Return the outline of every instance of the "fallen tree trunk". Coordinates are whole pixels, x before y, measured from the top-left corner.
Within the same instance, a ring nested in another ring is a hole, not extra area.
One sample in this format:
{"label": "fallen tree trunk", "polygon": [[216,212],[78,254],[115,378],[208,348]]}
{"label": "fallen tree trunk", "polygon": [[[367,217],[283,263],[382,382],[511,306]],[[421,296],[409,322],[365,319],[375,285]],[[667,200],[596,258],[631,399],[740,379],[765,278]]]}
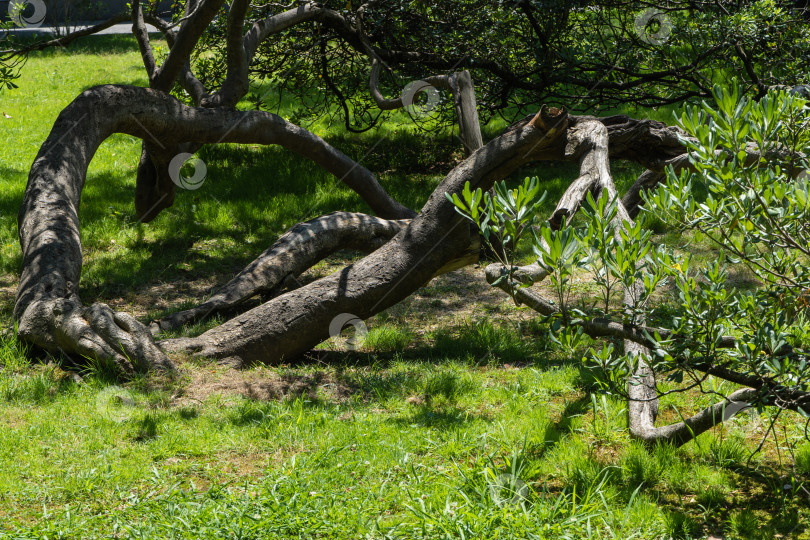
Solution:
{"label": "fallen tree trunk", "polygon": [[[14,310],[20,337],[49,351],[113,360],[126,372],[142,371],[151,367],[170,369],[172,365],[143,325],[100,304],[85,308],[79,299],[78,288],[82,263],[77,209],[88,165],[99,145],[112,133],[123,132],[168,146],[179,141],[279,144],[308,157],[340,177],[384,217],[411,217],[414,213],[389,197],[370,173],[314,135],[271,114],[257,111],[246,112],[188,108],[163,92],[134,87],[105,86],[88,89],[61,113],[33,164],[18,222],[24,264]],[[420,217],[397,235],[396,248],[358,266],[363,271],[357,284],[345,282],[354,268],[344,269],[335,290],[328,293],[318,290],[307,300],[316,312],[328,297],[334,297],[333,307],[367,316],[402,299],[459,256],[467,265],[478,257],[461,255],[478,241],[448,207],[444,207],[442,191],[436,192]],[[531,159],[551,142],[534,124],[504,135],[456,168],[442,185],[451,190],[469,179],[490,184]],[[244,361],[272,361],[300,353],[324,339],[330,322],[318,329],[325,310],[313,318],[298,318],[309,325],[299,339],[267,335],[281,329],[284,335],[289,327],[284,317],[277,317],[276,324],[245,338],[231,332],[232,324],[222,331],[235,340],[229,347],[215,334],[197,339],[192,349],[200,351],[200,344],[218,349],[212,356],[242,356]],[[353,295],[367,303],[374,297],[373,304],[362,309],[353,302]],[[285,344],[276,350],[268,343],[280,338]],[[316,282],[311,289],[331,288],[326,283]],[[295,312],[286,305],[280,308],[286,315]],[[283,303],[292,300],[286,294]]]}
{"label": "fallen tree trunk", "polygon": [[[107,313],[105,327],[94,327],[94,319],[103,319],[97,312],[87,313],[78,296],[81,256],[77,208],[88,164],[99,145],[110,133],[125,132],[170,148],[181,141],[280,144],[320,164],[360,194],[382,218],[410,218],[415,214],[389,197],[371,173],[312,134],[269,113],[186,107],[163,92],[126,86],[104,86],[87,90],[62,112],[34,162],[18,222],[24,263],[15,309],[21,336],[44,349],[114,359],[127,371],[171,364],[143,329],[130,321],[117,325],[131,339],[122,339],[108,323],[116,317],[106,306],[97,308]],[[214,358],[235,357],[239,362],[276,361],[298,355],[328,337],[329,318],[348,311],[364,319],[405,298],[439,272],[476,261],[477,241],[446,201],[443,193],[459,191],[467,180],[486,189],[518,167],[535,160],[575,159],[572,149],[581,147],[581,126],[601,124],[607,131],[609,157],[637,160],[649,165],[676,154],[677,129],[658,123],[621,117],[571,117],[563,110],[545,108],[536,116],[518,123],[457,166],[438,187],[422,211],[388,243],[367,258],[331,276],[284,295],[194,339],[167,341],[166,350],[187,351]],[[276,286],[278,281],[259,263],[251,269],[263,274],[264,286],[243,274],[229,294],[216,301],[221,306],[235,302]]]}

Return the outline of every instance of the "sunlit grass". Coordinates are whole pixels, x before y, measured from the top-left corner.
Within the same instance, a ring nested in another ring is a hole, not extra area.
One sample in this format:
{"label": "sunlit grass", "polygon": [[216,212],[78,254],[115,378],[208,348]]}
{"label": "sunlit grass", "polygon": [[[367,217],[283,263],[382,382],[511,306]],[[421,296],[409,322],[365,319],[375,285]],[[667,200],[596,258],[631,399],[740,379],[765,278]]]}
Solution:
{"label": "sunlit grass", "polygon": [[[807,505],[798,486],[810,479],[810,445],[799,446],[794,457],[774,445],[748,463],[771,418],[749,411],[680,449],[646,448],[629,440],[624,400],[600,394],[581,361],[588,343],[566,352],[549,342],[541,322],[499,318],[502,307],[468,315],[445,327],[431,325],[445,299],[471,293],[452,284],[435,282],[419,291],[427,308],[390,309],[373,320],[359,350],[347,354],[327,344],[312,361],[235,372],[219,365],[185,361],[177,377],[146,377],[122,384],[99,364],[80,368],[82,379],[54,364],[30,363],[20,341],[0,335],[0,538],[401,538],[641,538],[726,536],[738,538],[808,537]],[[135,169],[141,142],[123,134],[105,141],[91,165],[80,211],[85,262],[82,278],[82,300],[125,301],[142,310],[143,318],[160,316],[164,309],[139,304],[138,287],[199,282],[202,289],[232,275],[298,221],[337,209],[368,210],[355,195],[313,164],[282,149],[238,146],[206,147],[200,153],[209,175],[199,191],[180,191],[174,206],[147,226],[132,218]],[[17,91],[1,95],[0,135],[9,143],[0,146],[0,271],[12,284],[20,263],[15,219],[31,162],[60,110],[87,86],[104,82],[146,84],[133,40],[115,36],[31,57]],[[315,125],[335,146],[380,174],[381,182],[399,201],[418,209],[461,153],[448,133],[432,138],[392,124],[359,137]],[[547,211],[577,173],[576,164],[548,164],[519,172],[512,180],[538,175],[549,192]],[[671,394],[661,404],[662,421],[673,421],[712,402],[711,395]],[[612,171],[619,186],[627,187],[641,171],[636,166],[616,163]],[[665,239],[710,259],[712,250],[674,234]],[[802,426],[783,421],[784,436],[799,441]],[[5,289],[0,316],[10,321],[10,294]],[[215,318],[185,331],[194,335],[221,321]],[[188,297],[171,308],[188,308]]]}

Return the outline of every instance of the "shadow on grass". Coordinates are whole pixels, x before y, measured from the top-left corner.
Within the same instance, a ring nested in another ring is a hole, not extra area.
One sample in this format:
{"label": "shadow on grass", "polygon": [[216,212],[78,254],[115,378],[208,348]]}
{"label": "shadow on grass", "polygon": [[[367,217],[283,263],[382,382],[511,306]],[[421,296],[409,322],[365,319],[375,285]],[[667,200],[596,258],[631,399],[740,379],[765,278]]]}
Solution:
{"label": "shadow on grass", "polygon": [[[79,54],[113,55],[130,53],[138,51],[138,46],[133,34],[114,34],[112,35],[103,35],[87,36],[77,39],[66,46],[49,48],[36,52],[38,56],[45,57],[58,56],[66,54],[72,55]],[[26,46],[30,44],[51,40],[55,36],[49,35],[37,36],[18,37],[15,41],[17,46]],[[157,40],[162,39],[162,35],[157,33],[150,33],[151,38]]]}
{"label": "shadow on grass", "polygon": [[[179,190],[174,204],[150,224],[139,224],[134,216],[134,179],[132,174],[105,173],[88,178],[80,210],[83,247],[89,253],[83,273],[81,286],[89,301],[105,301],[126,294],[127,290],[159,282],[215,279],[220,282],[239,271],[287,230],[298,222],[336,210],[370,211],[367,205],[353,192],[309,160],[278,147],[250,147],[243,145],[206,146],[198,153],[208,166],[208,177],[201,189],[191,192]],[[435,144],[426,144],[422,135],[397,135],[375,147],[367,157],[371,137],[351,137],[340,135],[329,138],[334,144],[356,159],[361,159],[374,171],[388,171],[380,175],[381,182],[394,198],[415,209],[421,208],[445,173],[460,159],[452,139],[438,137]],[[514,174],[514,182],[528,174],[538,174],[550,193],[549,210],[576,174],[576,166],[548,163]],[[15,214],[22,197],[22,187],[0,194],[0,208],[5,216]],[[3,271],[18,271],[18,259],[3,262]],[[113,50],[129,41],[114,36],[108,40]],[[519,351],[502,351],[511,361],[518,361]],[[447,339],[438,346],[453,348]],[[485,350],[477,348],[475,354],[487,354]],[[23,171],[11,170],[17,176]]]}
{"label": "shadow on grass", "polygon": [[436,407],[429,405],[422,405],[412,414],[402,417],[395,418],[388,421],[394,424],[401,426],[417,426],[433,428],[442,431],[453,430],[475,421],[489,421],[488,417],[475,413],[471,413],[463,409],[451,406],[446,406]]}

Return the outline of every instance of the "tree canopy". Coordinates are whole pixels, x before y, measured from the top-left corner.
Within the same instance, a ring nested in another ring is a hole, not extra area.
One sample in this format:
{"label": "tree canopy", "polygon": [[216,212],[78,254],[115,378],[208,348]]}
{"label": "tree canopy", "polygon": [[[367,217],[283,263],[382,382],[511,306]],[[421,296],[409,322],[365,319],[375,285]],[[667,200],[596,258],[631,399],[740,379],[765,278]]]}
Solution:
{"label": "tree canopy", "polygon": [[[503,1],[477,0],[426,2],[405,1],[353,3],[332,0],[320,4],[324,11],[260,46],[250,74],[258,81],[266,81],[276,94],[296,97],[302,118],[338,113],[350,129],[365,129],[376,121],[380,113],[368,92],[370,61],[376,58],[383,64],[381,86],[384,95],[396,97],[408,81],[443,72],[469,70],[476,85],[479,112],[484,122],[497,115],[514,120],[541,102],[578,111],[604,110],[628,104],[651,107],[710,97],[712,86],[731,76],[739,77],[745,90],[761,98],[770,86],[806,84],[810,57],[810,31],[802,10],[790,2],[766,1],[675,2],[581,1]],[[225,24],[222,18],[207,31],[196,59],[207,84],[216,87],[225,77]],[[252,17],[266,16],[274,8],[256,10]],[[444,107],[445,112],[452,116],[452,107]]]}

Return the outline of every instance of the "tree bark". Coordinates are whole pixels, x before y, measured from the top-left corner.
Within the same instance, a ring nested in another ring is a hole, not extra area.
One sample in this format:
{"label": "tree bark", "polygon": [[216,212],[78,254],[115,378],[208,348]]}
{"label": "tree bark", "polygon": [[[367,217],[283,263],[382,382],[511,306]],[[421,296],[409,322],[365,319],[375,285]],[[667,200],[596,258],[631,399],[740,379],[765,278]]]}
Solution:
{"label": "tree bark", "polygon": [[273,299],[197,337],[163,341],[162,346],[169,351],[181,351],[240,365],[256,362],[276,362],[296,357],[329,337],[330,323],[337,316],[346,312],[365,319],[402,300],[424,284],[451,260],[457,257],[474,242],[468,222],[458,215],[444,193],[459,193],[468,181],[472,188],[489,189],[496,181],[523,164],[557,154],[560,146],[565,144],[565,130],[549,131],[543,126],[554,125],[556,119],[544,107],[536,119],[521,128],[505,133],[481,148],[454,169],[434,192],[419,215],[389,242],[362,260],[326,277]]}
{"label": "tree bark", "polygon": [[170,331],[208,316],[233,309],[256,295],[278,292],[287,280],[292,280],[331,254],[344,248],[369,253],[381,247],[407,224],[409,220],[386,220],[363,214],[344,212],[336,212],[297,224],[217,292],[207,301],[191,309],[178,312],[153,322],[151,326],[153,334],[162,331]]}
{"label": "tree bark", "polygon": [[172,363],[155,344],[146,328],[130,317],[113,312],[103,304],[85,308],[79,299],[78,290],[82,261],[77,211],[88,165],[99,145],[114,132],[126,133],[145,139],[164,141],[167,147],[178,140],[202,143],[235,142],[262,144],[278,144],[307,157],[339,177],[366,199],[373,208],[386,217],[409,218],[414,213],[391,199],[369,172],[313,134],[270,113],[213,110],[187,107],[165,93],[143,88],[111,85],[90,88],[63,110],[33,163],[18,220],[23,266],[14,312],[19,322],[19,336],[51,352],[61,351],[101,359],[113,359],[125,372],[142,371],[150,366],[169,369]]}
{"label": "tree bark", "polygon": [[450,85],[453,91],[456,112],[459,123],[460,135],[465,148],[465,152],[469,155],[483,145],[483,141],[477,109],[477,101],[472,78],[468,70],[463,70],[450,76]]}
{"label": "tree bark", "polygon": [[[104,86],[87,90],[63,111],[33,164],[19,221],[24,264],[15,310],[22,337],[49,350],[61,349],[97,357],[111,356],[127,369],[139,369],[146,365],[168,365],[167,359],[143,337],[143,331],[126,330],[142,341],[130,343],[95,331],[77,296],[81,262],[77,209],[88,164],[99,144],[112,133],[125,132],[155,144],[154,157],[167,159],[179,143],[237,142],[282,145],[311,159],[340,178],[363,197],[383,219],[410,218],[415,214],[389,197],[371,173],[312,134],[269,113],[186,107],[162,92],[134,87]],[[421,215],[376,253],[335,275],[278,298],[194,340],[169,346],[215,357],[238,356],[244,361],[274,361],[299,354],[328,337],[328,316],[350,311],[365,318],[399,301],[439,272],[476,259],[469,248],[478,244],[444,198],[444,191],[460,190],[466,180],[489,189],[493,182],[525,163],[540,159],[558,159],[578,145],[576,124],[600,123],[591,117],[570,117],[562,110],[543,108],[538,115],[517,125],[475,153],[453,170],[433,195]],[[670,131],[667,126],[612,118],[605,123],[613,153],[639,158],[633,142],[651,138],[661,142]],[[80,332],[65,320],[75,316],[91,324]],[[135,366],[125,357],[134,355],[144,360]],[[110,348],[117,350],[120,343],[123,352],[110,355]],[[287,320],[286,314],[297,314],[295,321]]]}
{"label": "tree bark", "polygon": [[[433,194],[421,214],[406,225],[364,218],[363,232],[351,232],[355,218],[335,227],[333,243],[323,242],[277,244],[202,308],[175,318],[191,321],[209,309],[229,309],[257,293],[275,289],[286,276],[298,274],[326,253],[361,237],[369,239],[368,249],[383,245],[368,257],[328,277],[278,297],[195,339],[166,341],[167,349],[188,351],[215,358],[236,357],[240,363],[275,361],[299,355],[327,337],[331,318],[346,311],[365,319],[406,297],[438,273],[476,261],[478,241],[444,197],[445,192],[459,192],[467,181],[486,189],[521,165],[537,160],[581,159],[581,175],[569,192],[571,203],[557,209],[554,216],[573,214],[582,194],[592,188],[616,194],[607,168],[609,157],[638,160],[650,166],[683,158],[683,148],[676,149],[677,130],[662,124],[619,117],[571,117],[563,110],[543,107],[537,115],[514,125],[456,167]],[[24,265],[15,308],[22,337],[47,349],[113,359],[128,371],[171,364],[142,327],[102,306],[85,308],[78,297],[81,256],[77,210],[89,160],[103,140],[114,132],[128,133],[154,143],[153,157],[167,161],[181,141],[197,144],[220,142],[279,144],[311,159],[340,178],[362,196],[383,219],[411,218],[415,214],[389,197],[371,173],[312,134],[269,113],[186,107],[163,92],[126,86],[102,86],[87,90],[62,112],[34,162],[19,219]],[[296,230],[303,239],[312,223]]]}

